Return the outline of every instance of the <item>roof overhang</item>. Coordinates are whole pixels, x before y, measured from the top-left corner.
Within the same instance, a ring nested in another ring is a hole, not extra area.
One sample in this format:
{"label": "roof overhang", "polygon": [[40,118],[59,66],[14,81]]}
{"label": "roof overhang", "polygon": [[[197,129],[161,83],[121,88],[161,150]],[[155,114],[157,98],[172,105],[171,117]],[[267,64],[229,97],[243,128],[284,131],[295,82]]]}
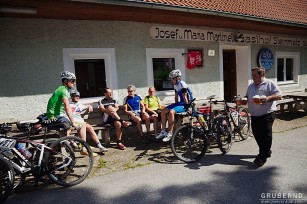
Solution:
{"label": "roof overhang", "polygon": [[136,0],[125,1],[119,0],[68,0],[62,1],[40,0],[1,0],[0,5],[0,17],[34,18],[43,19],[59,19],[82,20],[104,20],[145,22],[150,23],[167,24],[191,26],[197,26],[249,30],[263,32],[268,32],[284,34],[307,36],[307,25],[298,23],[274,20],[231,13],[221,12],[205,9],[200,9],[178,6],[172,6],[153,3],[148,3]]}

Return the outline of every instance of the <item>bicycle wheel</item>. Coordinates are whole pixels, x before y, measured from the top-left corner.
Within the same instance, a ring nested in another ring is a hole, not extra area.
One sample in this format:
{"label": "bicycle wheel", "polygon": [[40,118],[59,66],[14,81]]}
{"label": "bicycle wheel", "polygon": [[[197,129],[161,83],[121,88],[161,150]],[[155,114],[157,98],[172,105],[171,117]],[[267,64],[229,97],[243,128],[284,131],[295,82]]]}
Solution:
{"label": "bicycle wheel", "polygon": [[[67,187],[76,185],[82,182],[90,173],[92,169],[93,163],[93,153],[90,147],[86,142],[79,138],[74,136],[69,136],[67,137],[63,137],[51,144],[50,148],[51,147],[53,151],[49,151],[46,155],[46,162],[45,166],[47,169],[47,174],[51,180],[53,180],[56,184]],[[81,154],[81,149],[83,149],[82,153],[84,152],[88,154]]]}
{"label": "bicycle wheel", "polygon": [[245,140],[250,136],[251,130],[251,120],[249,112],[246,108],[240,108],[239,111],[238,119],[239,133],[240,137],[244,140]]}
{"label": "bicycle wheel", "polygon": [[10,194],[13,188],[14,182],[14,172],[13,168],[9,162],[7,160],[2,157],[0,157],[0,203],[3,203],[7,198]]}
{"label": "bicycle wheel", "polygon": [[228,118],[224,116],[221,116],[216,118],[217,122],[217,143],[219,148],[223,153],[227,153],[231,149],[232,143],[232,138],[233,140],[232,133],[233,135],[229,119]]}
{"label": "bicycle wheel", "polygon": [[208,147],[207,140],[203,131],[196,127],[193,127],[189,125],[183,125],[178,128],[175,132],[171,140],[171,145],[172,151],[177,158],[186,163],[195,162],[201,159],[204,155],[205,154]]}

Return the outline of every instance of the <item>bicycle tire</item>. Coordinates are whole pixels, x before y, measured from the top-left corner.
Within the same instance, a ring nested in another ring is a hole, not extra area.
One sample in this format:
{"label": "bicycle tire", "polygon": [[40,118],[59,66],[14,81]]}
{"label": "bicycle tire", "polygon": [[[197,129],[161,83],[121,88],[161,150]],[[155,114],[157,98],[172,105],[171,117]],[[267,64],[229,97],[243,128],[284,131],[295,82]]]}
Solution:
{"label": "bicycle tire", "polygon": [[5,158],[1,157],[0,158],[0,203],[3,203],[7,198],[9,196],[13,189],[14,183],[14,171],[12,166]]}
{"label": "bicycle tire", "polygon": [[[171,147],[172,151],[176,157],[180,160],[184,162],[189,163],[195,162],[199,160],[204,156],[206,152],[208,147],[207,138],[205,137],[205,133],[201,130],[199,128],[188,125],[183,125],[178,128],[173,135],[172,139],[171,140]],[[193,133],[192,135],[190,134]]]}
{"label": "bicycle tire", "polygon": [[221,152],[225,154],[229,152],[231,148],[233,140],[233,134],[229,119],[227,117],[223,116],[220,116],[216,118],[217,122],[217,142],[218,146],[221,151]]}
{"label": "bicycle tire", "polygon": [[238,112],[238,118],[239,134],[242,139],[242,140],[246,140],[249,137],[251,133],[251,118],[249,112],[246,108],[240,108]]}
{"label": "bicycle tire", "polygon": [[[85,179],[90,173],[92,169],[93,163],[93,153],[90,147],[86,142],[79,138],[74,136],[68,136],[59,139],[50,145],[54,152],[47,152],[46,162],[47,161],[45,165],[47,169],[47,174],[50,179],[55,183],[62,186],[67,187],[73,186],[78,184],[85,180]],[[88,155],[82,155],[81,152],[80,146],[84,147]],[[78,147],[74,148],[71,144],[76,143]],[[64,167],[63,165],[68,165]]]}

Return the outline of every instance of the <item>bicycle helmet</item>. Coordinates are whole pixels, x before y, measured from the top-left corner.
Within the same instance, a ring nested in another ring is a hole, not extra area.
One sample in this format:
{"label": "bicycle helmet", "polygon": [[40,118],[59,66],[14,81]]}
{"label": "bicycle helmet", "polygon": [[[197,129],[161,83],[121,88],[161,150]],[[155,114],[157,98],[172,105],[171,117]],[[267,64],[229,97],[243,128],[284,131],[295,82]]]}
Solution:
{"label": "bicycle helmet", "polygon": [[173,79],[173,78],[177,77],[181,77],[181,71],[177,69],[173,70],[169,73],[169,78]]}
{"label": "bicycle helmet", "polygon": [[76,80],[76,78],[75,74],[72,73],[67,71],[63,71],[62,73],[61,71],[61,79]]}
{"label": "bicycle helmet", "polygon": [[71,97],[80,96],[80,92],[79,92],[76,90],[75,90],[71,92],[70,95]]}

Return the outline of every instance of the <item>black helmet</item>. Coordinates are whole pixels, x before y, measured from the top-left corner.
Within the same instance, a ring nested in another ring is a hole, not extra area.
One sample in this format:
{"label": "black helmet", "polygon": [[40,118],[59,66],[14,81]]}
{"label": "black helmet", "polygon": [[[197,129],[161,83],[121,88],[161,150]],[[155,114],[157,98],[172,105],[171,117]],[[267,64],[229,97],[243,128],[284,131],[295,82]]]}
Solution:
{"label": "black helmet", "polygon": [[80,96],[80,92],[76,91],[78,90],[73,90],[70,94],[71,97]]}

